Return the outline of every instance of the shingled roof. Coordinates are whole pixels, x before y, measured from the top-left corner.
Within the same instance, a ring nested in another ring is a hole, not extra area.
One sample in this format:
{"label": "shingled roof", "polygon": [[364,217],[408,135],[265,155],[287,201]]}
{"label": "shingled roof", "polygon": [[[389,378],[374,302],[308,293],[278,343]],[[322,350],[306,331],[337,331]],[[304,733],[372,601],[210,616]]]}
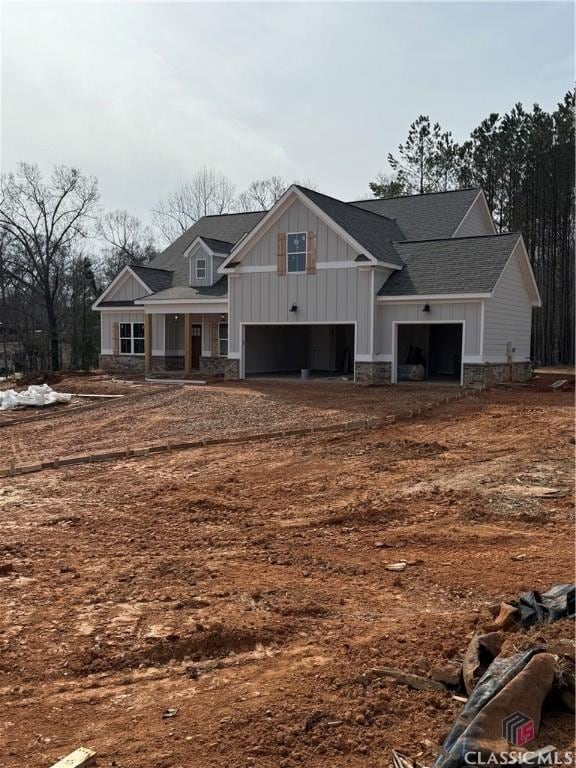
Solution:
{"label": "shingled roof", "polygon": [[405,196],[392,198],[355,201],[349,204],[396,221],[404,237],[396,239],[419,240],[437,238],[450,238],[481,191],[478,187],[460,190]]}
{"label": "shingled roof", "polygon": [[366,211],[333,198],[301,186],[295,185],[300,191],[352,237],[373,256],[380,261],[402,267],[402,262],[399,258],[392,241],[404,239],[404,235],[395,221],[388,218],[384,215]]}
{"label": "shingled roof", "polygon": [[255,226],[266,213],[266,211],[216,215],[202,217],[191,227],[150,262],[150,266],[163,269],[173,269],[179,266],[185,251],[197,237],[201,237],[205,240],[212,239],[222,243],[235,243]]}
{"label": "shingled roof", "polygon": [[149,266],[135,265],[130,265],[130,269],[145,283],[152,292],[157,292],[169,287],[172,281],[172,270],[154,268]]}
{"label": "shingled roof", "polygon": [[[297,190],[355,240],[366,252],[381,262],[398,267],[382,287],[379,296],[490,292],[493,287],[518,239],[518,235],[453,238],[454,233],[481,191],[477,188],[383,199],[373,199],[348,203],[296,184]],[[220,280],[210,287],[189,287],[189,261],[182,257],[193,241],[200,237],[214,253],[226,256],[230,254],[234,246],[266,216],[266,211],[204,216],[145,266],[130,267],[154,294],[154,299],[179,299],[226,296],[227,280]]]}
{"label": "shingled roof", "polygon": [[227,296],[228,284],[228,280],[227,276],[222,276],[215,284],[208,286],[202,286],[176,285],[151,296],[144,297],[137,302],[154,302],[152,301],[180,300],[210,298],[223,298]]}
{"label": "shingled roof", "polygon": [[513,250],[521,236],[517,233],[511,234],[401,242],[396,244],[398,252],[405,266],[392,274],[379,291],[379,296],[450,294],[475,293],[488,293],[492,291]]}

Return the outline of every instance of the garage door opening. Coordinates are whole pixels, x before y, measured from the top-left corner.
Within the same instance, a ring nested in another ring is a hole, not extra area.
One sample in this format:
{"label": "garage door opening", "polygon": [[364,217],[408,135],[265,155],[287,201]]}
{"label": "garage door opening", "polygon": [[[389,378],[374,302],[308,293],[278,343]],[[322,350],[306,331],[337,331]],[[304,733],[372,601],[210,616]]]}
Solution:
{"label": "garage door opening", "polygon": [[353,380],[354,370],[354,326],[346,324],[318,324],[312,325],[292,324],[290,325],[245,325],[244,330],[244,376],[252,376],[301,377],[304,370],[312,378],[343,377]]}
{"label": "garage door opening", "polygon": [[397,324],[396,349],[396,381],[428,381],[461,383],[462,374],[463,334],[463,323],[435,323]]}

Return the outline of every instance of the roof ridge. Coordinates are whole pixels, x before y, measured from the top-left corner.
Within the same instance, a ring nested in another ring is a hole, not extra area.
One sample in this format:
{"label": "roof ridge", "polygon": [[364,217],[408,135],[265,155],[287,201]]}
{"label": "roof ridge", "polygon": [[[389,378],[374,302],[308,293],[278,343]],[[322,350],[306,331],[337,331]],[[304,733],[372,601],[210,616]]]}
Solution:
{"label": "roof ridge", "polygon": [[[175,270],[166,268],[156,267],[148,265],[132,264],[130,264],[126,265],[133,269],[134,268],[152,269],[156,271],[171,272]],[[152,257],[156,259],[156,256]],[[159,255],[161,254],[157,254],[155,255]]]}
{"label": "roof ridge", "polygon": [[222,217],[226,216],[247,215],[259,213],[263,214],[267,213],[271,209],[261,210],[245,211],[229,212],[218,214],[206,214],[202,216],[187,229],[189,229],[200,221],[205,218]]}
{"label": "roof ridge", "polygon": [[481,191],[483,187],[466,187],[461,189],[449,190],[443,190],[431,192],[418,193],[405,195],[399,195],[382,198],[377,197],[367,198],[359,200],[349,201],[347,204],[353,205],[357,203],[379,201],[387,200],[408,199],[436,195],[458,193],[468,191]]}
{"label": "roof ridge", "polygon": [[447,242],[455,242],[463,240],[469,240],[491,238],[496,238],[512,236],[521,236],[521,232],[509,232],[507,233],[497,233],[481,235],[477,235],[458,237],[429,238],[413,240],[394,241],[394,245],[402,245],[418,243],[434,242],[438,242],[442,241]]}
{"label": "roof ridge", "polygon": [[378,217],[380,219],[384,219],[397,224],[397,219],[365,209],[358,209],[353,203],[347,202],[326,194],[295,184],[294,186],[305,192],[311,192],[320,196],[337,202],[345,206],[359,210],[370,215]]}

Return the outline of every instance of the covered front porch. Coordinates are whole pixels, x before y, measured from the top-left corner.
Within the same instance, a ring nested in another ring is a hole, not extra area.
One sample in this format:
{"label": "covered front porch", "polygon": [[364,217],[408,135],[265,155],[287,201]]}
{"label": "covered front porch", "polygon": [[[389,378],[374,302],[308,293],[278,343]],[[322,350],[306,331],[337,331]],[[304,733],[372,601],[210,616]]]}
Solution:
{"label": "covered front porch", "polygon": [[228,318],[226,312],[189,312],[175,311],[169,312],[149,311],[147,306],[144,315],[144,373],[148,376],[161,378],[167,374],[171,377],[191,378],[196,374],[225,375],[228,351]]}

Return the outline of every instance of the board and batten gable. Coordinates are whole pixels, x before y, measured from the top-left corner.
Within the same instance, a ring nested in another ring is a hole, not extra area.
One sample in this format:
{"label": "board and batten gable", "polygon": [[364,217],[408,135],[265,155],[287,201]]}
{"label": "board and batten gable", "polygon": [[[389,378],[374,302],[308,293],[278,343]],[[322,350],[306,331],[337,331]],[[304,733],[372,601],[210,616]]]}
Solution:
{"label": "board and batten gable", "polygon": [[[371,353],[371,337],[373,298],[373,280],[370,268],[360,266],[354,261],[359,254],[301,201],[295,200],[262,234],[244,255],[240,265],[229,278],[229,355],[238,358],[240,351],[242,323],[356,323],[356,354],[365,355]],[[277,265],[278,233],[316,232],[316,272],[312,274],[278,274]],[[296,313],[289,310],[294,304],[297,308]]]}
{"label": "board and batten gable", "polygon": [[521,266],[521,254],[522,244],[519,240],[494,289],[493,296],[485,301],[484,320],[484,362],[506,362],[509,342],[512,349],[512,358],[514,362],[529,361],[531,354],[532,303],[525,276]]}
{"label": "board and batten gable", "polygon": [[136,278],[132,272],[126,271],[121,277],[116,285],[111,285],[105,297],[105,301],[132,301],[136,299],[142,298],[150,294],[150,290],[145,288],[142,282]]}

